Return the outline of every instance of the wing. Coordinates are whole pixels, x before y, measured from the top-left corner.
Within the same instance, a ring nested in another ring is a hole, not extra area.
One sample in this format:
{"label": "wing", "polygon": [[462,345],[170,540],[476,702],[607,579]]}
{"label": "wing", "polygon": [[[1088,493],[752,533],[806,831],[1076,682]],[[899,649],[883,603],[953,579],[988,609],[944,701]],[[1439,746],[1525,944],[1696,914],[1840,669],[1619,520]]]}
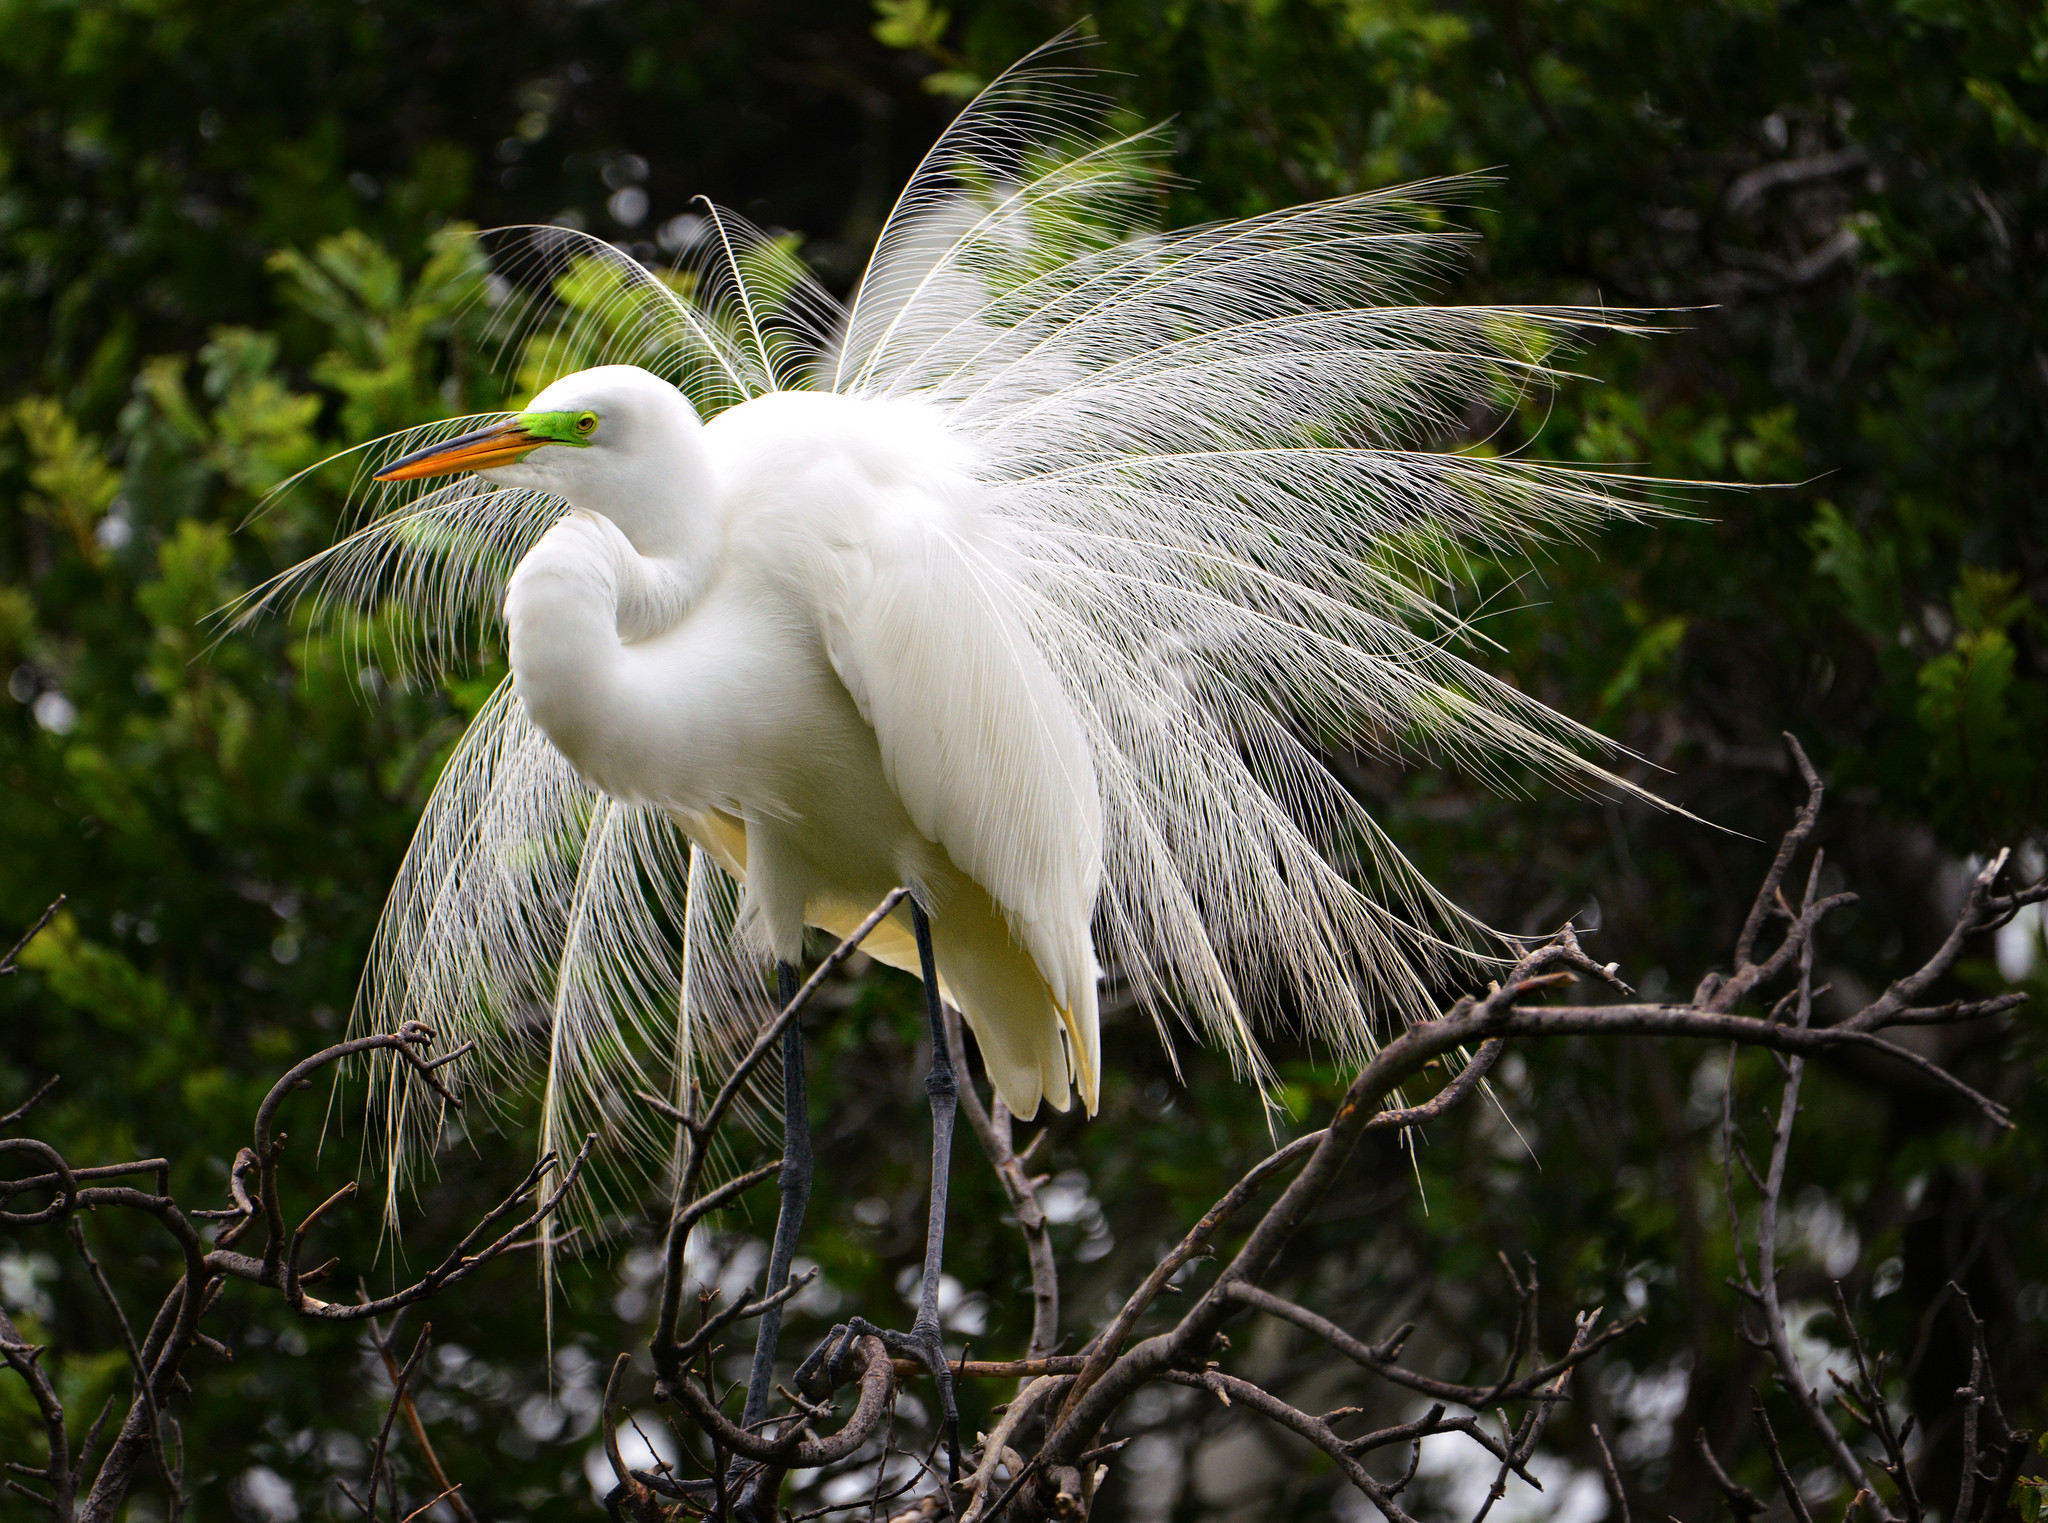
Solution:
{"label": "wing", "polygon": [[1176,1015],[1206,1030],[1250,1077],[1270,1079],[1256,1031],[1281,1022],[1323,1037],[1346,1060],[1372,1050],[1381,1017],[1428,1014],[1439,980],[1508,945],[1444,900],[1415,870],[1325,760],[1350,752],[1460,767],[1513,790],[1531,773],[1604,790],[1639,792],[1598,764],[1620,749],[1459,656],[1475,633],[1450,603],[1477,554],[1514,557],[1607,520],[1656,513],[1660,483],[1503,456],[1472,435],[1476,420],[1500,421],[1563,374],[1558,362],[1590,331],[1630,331],[1627,315],[1595,309],[1434,306],[1417,296],[1460,252],[1443,212],[1480,182],[1447,180],[1168,232],[1148,227],[1157,139],[1113,136],[1065,63],[1063,38],[997,82],[950,126],[896,206],[858,291],[830,378],[857,398],[916,398],[972,459],[986,513],[1019,567],[1010,617],[1035,640],[1080,722],[1098,778],[1104,834],[1097,945],[1161,1030]]}
{"label": "wing", "polygon": [[1030,954],[1074,1041],[1084,1094],[1092,1105],[1097,1067],[1090,923],[1101,876],[1102,819],[1093,763],[1084,730],[1021,612],[1016,557],[983,520],[967,480],[944,486],[925,480],[869,494],[854,531],[833,537],[817,554],[807,588],[832,664],[877,735],[887,779],[919,831],[938,844],[994,901],[1017,943]]}

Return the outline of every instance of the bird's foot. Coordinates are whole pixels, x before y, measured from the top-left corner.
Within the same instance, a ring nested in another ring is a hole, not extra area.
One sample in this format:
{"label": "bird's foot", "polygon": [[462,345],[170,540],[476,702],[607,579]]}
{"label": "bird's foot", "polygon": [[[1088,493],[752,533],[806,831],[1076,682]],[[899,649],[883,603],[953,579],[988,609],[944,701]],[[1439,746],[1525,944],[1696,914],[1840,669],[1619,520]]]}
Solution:
{"label": "bird's foot", "polygon": [[843,1363],[857,1340],[868,1335],[879,1339],[891,1355],[912,1359],[923,1365],[935,1381],[940,1401],[942,1430],[948,1461],[948,1511],[952,1483],[960,1478],[959,1420],[953,1381],[939,1326],[920,1317],[908,1333],[882,1328],[858,1317],[836,1327],[806,1358],[796,1374],[796,1389],[814,1397],[838,1383]]}

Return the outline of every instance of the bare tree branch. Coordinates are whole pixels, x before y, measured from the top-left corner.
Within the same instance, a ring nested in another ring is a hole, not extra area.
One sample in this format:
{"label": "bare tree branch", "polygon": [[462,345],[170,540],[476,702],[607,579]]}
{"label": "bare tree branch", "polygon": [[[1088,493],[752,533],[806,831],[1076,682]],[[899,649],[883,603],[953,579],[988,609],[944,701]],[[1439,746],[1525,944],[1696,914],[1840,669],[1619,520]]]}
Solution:
{"label": "bare tree branch", "polygon": [[[966,1113],[1024,1235],[1033,1309],[1023,1358],[950,1360],[951,1376],[1021,1382],[952,1485],[897,1436],[901,1380],[931,1373],[919,1361],[891,1359],[885,1341],[860,1317],[834,1328],[800,1365],[779,1409],[744,1424],[727,1414],[713,1359],[724,1330],[799,1296],[809,1274],[755,1300],[704,1293],[693,1334],[679,1325],[688,1237],[706,1218],[777,1173],[780,1159],[754,1164],[707,1191],[702,1182],[741,1092],[829,977],[906,895],[894,890],[767,1021],[713,1095],[639,1096],[677,1128],[676,1190],[664,1205],[663,1280],[652,1341],[656,1392],[711,1449],[703,1479],[628,1467],[616,1432],[626,1357],[615,1361],[602,1403],[603,1446],[615,1483],[606,1506],[619,1523],[776,1523],[790,1472],[874,1465],[868,1513],[926,1486],[900,1519],[1079,1523],[1135,1434],[1108,1431],[1132,1396],[1149,1385],[1258,1417],[1313,1445],[1387,1520],[1404,1521],[1425,1440],[1449,1435],[1478,1448],[1494,1477],[1473,1523],[1486,1518],[1516,1477],[1536,1486],[1532,1462],[1575,1373],[1643,1322],[1604,1326],[1597,1308],[1577,1313],[1566,1349],[1544,1357],[1536,1266],[1506,1259],[1514,1315],[1485,1330],[1505,1347],[1492,1383],[1444,1380],[1401,1362],[1413,1321],[1372,1343],[1270,1286],[1296,1237],[1331,1197],[1367,1134],[1404,1132],[1444,1119],[1472,1099],[1512,1042],[1559,1036],[1675,1038],[1731,1044],[1722,1126],[1724,1180],[1748,1336],[1770,1355],[1793,1411],[1852,1487],[1847,1514],[1914,1523],[1926,1515],[1905,1453],[1910,1427],[1893,1422],[1885,1355],[1867,1351],[1836,1288],[1854,1371],[1834,1375],[1833,1416],[1793,1357],[1776,1264],[1806,1062],[1815,1054],[1874,1052],[1944,1087],[1996,1126],[2011,1125],[2004,1107],[1925,1057],[1883,1037],[1886,1029],[1977,1021],[2018,1008],[2019,994],[1941,999],[1937,989],[1974,939],[2048,896],[2048,884],[2003,889],[2004,854],[1985,866],[1937,953],[1837,1025],[1814,1024],[1819,935],[1852,894],[1821,894],[1822,858],[1814,852],[1796,906],[1784,888],[1814,834],[1825,789],[1796,740],[1789,743],[1807,791],[1736,936],[1732,971],[1703,978],[1688,1003],[1644,1003],[1569,928],[1523,952],[1495,985],[1394,1036],[1353,1075],[1326,1128],[1274,1148],[1147,1266],[1134,1292],[1100,1314],[1079,1353],[1056,1354],[1061,1297],[1052,1234],[1006,1110],[966,1085]],[[19,1153],[37,1172],[1,1182],[0,1208],[0,1222],[18,1232],[61,1223],[114,1317],[136,1392],[81,1505],[77,1498],[107,1412],[75,1450],[43,1355],[0,1315],[0,1358],[28,1387],[47,1434],[44,1466],[13,1465],[8,1485],[63,1522],[113,1523],[146,1456],[153,1456],[179,1506],[181,1461],[166,1406],[193,1348],[227,1352],[199,1326],[228,1284],[253,1284],[309,1319],[365,1322],[391,1384],[362,1494],[347,1492],[366,1521],[402,1514],[389,1437],[402,1414],[434,1489],[411,1519],[444,1502],[465,1523],[476,1515],[435,1454],[413,1394],[429,1335],[399,1364],[378,1318],[454,1288],[493,1260],[528,1246],[585,1170],[595,1137],[570,1160],[545,1157],[423,1277],[386,1297],[343,1305],[307,1294],[335,1265],[301,1268],[308,1240],[355,1196],[353,1183],[326,1194],[289,1230],[279,1171],[283,1101],[337,1061],[380,1051],[453,1103],[438,1071],[469,1048],[430,1058],[434,1031],[415,1021],[391,1033],[333,1044],[293,1065],[266,1094],[228,1178],[229,1210],[187,1211],[170,1196],[168,1159],[76,1166],[37,1138],[0,1139],[0,1156]],[[1256,1312],[1282,1320],[1371,1375],[1432,1403],[1351,1438],[1338,1430],[1363,1408],[1311,1414],[1263,1380],[1222,1368],[1228,1323]],[[2000,1405],[1983,1328],[1958,1289],[1971,1340],[1968,1383],[1955,1393],[1965,1462],[1952,1515],[1961,1523],[2003,1519],[2032,1437],[2012,1430]],[[82,1212],[104,1208],[148,1214],[179,1242],[183,1265],[140,1339],[85,1237]],[[1746,1045],[1777,1054],[1780,1082],[1767,1149],[1736,1126],[1733,1051]],[[1750,1456],[1767,1454],[1794,1519],[1810,1518],[1760,1396]],[[1766,1505],[1729,1475],[1701,1430],[1697,1448],[1737,1520],[1761,1517]],[[1589,1423],[1586,1447],[1628,1523],[1628,1482],[1604,1431]],[[947,1010],[943,1039],[958,1072],[968,1067],[960,1018]],[[1140,1337],[1142,1319],[1187,1285],[1175,1319]],[[1552,1003],[1573,982],[1599,987],[1613,1003]],[[1404,1104],[1409,1085],[1449,1074],[1426,1101]],[[1740,1187],[1757,1192],[1753,1239],[1736,1201]],[[1219,1271],[1197,1292],[1192,1267],[1220,1255]],[[833,1432],[834,1398],[851,1386],[853,1407]],[[1366,1469],[1404,1454],[1405,1473],[1383,1478]],[[1277,1188],[1247,1225],[1238,1222],[1268,1183]],[[0,1124],[26,1117],[48,1082]],[[261,1253],[236,1246],[262,1225]],[[119,1181],[153,1174],[155,1193]],[[192,1223],[217,1222],[209,1248]]]}
{"label": "bare tree branch", "polygon": [[[28,945],[51,921],[69,897],[61,894],[50,903],[37,919],[4,954],[0,954],[0,976],[6,976],[18,971],[17,957]],[[20,1110],[0,1119],[0,1124],[6,1124],[19,1118],[43,1091],[39,1090]],[[54,1076],[43,1086],[44,1090],[56,1082]]]}
{"label": "bare tree branch", "polygon": [[[406,1379],[384,1332],[373,1318],[367,1323],[370,1336],[391,1381],[399,1407],[414,1441],[439,1493],[422,1511],[445,1499],[460,1523],[477,1523],[476,1515],[460,1493],[460,1485],[450,1480],[429,1438]],[[422,1339],[428,1329],[422,1328]]]}

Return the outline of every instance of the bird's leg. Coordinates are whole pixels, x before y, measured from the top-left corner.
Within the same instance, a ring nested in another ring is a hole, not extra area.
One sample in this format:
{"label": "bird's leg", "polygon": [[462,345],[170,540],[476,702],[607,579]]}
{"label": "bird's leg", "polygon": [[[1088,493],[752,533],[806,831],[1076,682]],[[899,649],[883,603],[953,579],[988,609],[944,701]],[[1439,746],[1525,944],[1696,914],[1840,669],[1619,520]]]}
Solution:
{"label": "bird's leg", "polygon": [[951,1372],[944,1351],[938,1305],[945,1236],[951,1149],[957,1105],[957,1078],[950,1059],[928,917],[914,899],[910,906],[918,945],[932,1037],[933,1062],[926,1084],[933,1120],[932,1175],[926,1248],[917,1315],[909,1335],[864,1327],[879,1334],[889,1349],[919,1359],[931,1373],[938,1389],[951,1482],[959,1478],[958,1415]]}
{"label": "bird's leg", "polygon": [[[808,1116],[800,1017],[786,1027],[781,1038],[784,1097],[784,1153],[778,1176],[780,1204],[763,1296],[771,1296],[786,1286],[812,1184],[813,1152]],[[780,1303],[767,1309],[761,1316],[742,1424],[750,1427],[766,1416],[784,1308]],[[797,992],[796,970],[789,963],[777,962],[778,1008],[786,1008]]]}
{"label": "bird's leg", "polygon": [[958,1417],[951,1374],[944,1357],[938,1303],[945,1242],[952,1144],[957,1110],[957,1078],[951,1061],[928,918],[922,907],[911,902],[931,1032],[933,1059],[926,1086],[934,1123],[927,1240],[918,1308],[911,1335],[925,1346],[925,1358],[939,1387],[951,1479],[958,1480]]}

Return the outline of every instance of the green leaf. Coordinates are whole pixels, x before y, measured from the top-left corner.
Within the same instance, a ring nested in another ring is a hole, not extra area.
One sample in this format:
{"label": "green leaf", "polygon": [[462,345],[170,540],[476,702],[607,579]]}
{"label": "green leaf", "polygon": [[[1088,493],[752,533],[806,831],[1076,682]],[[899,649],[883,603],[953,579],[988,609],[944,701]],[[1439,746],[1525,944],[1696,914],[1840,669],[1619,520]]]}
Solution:
{"label": "green leaf", "polygon": [[932,5],[929,0],[875,0],[875,9],[879,18],[871,28],[873,35],[887,46],[905,50],[931,51],[941,46],[950,17],[945,9]]}
{"label": "green leaf", "polygon": [[1651,677],[1664,670],[1682,645],[1689,623],[1687,617],[1675,615],[1649,624],[1635,640],[1614,676],[1601,693],[1600,706],[1603,713],[1610,713],[1623,705]]}
{"label": "green leaf", "polygon": [[2048,153],[2048,130],[2022,109],[2003,85],[1983,78],[1971,78],[1964,81],[1965,90],[1989,115],[2000,142],[2006,145],[2018,140],[2041,152]]}
{"label": "green leaf", "polygon": [[107,461],[101,439],[81,431],[59,403],[48,397],[30,397],[16,404],[14,419],[32,458],[28,479],[37,490],[21,499],[26,511],[66,533],[87,561],[98,560],[100,552],[94,538],[97,525],[119,491],[120,473]]}
{"label": "green leaf", "polygon": [[1834,503],[1822,501],[1807,531],[1807,542],[1812,549],[1814,570],[1836,584],[1851,619],[1868,638],[1881,643],[1890,641],[1904,616],[1902,587],[1897,548],[1892,542],[1867,540]]}

